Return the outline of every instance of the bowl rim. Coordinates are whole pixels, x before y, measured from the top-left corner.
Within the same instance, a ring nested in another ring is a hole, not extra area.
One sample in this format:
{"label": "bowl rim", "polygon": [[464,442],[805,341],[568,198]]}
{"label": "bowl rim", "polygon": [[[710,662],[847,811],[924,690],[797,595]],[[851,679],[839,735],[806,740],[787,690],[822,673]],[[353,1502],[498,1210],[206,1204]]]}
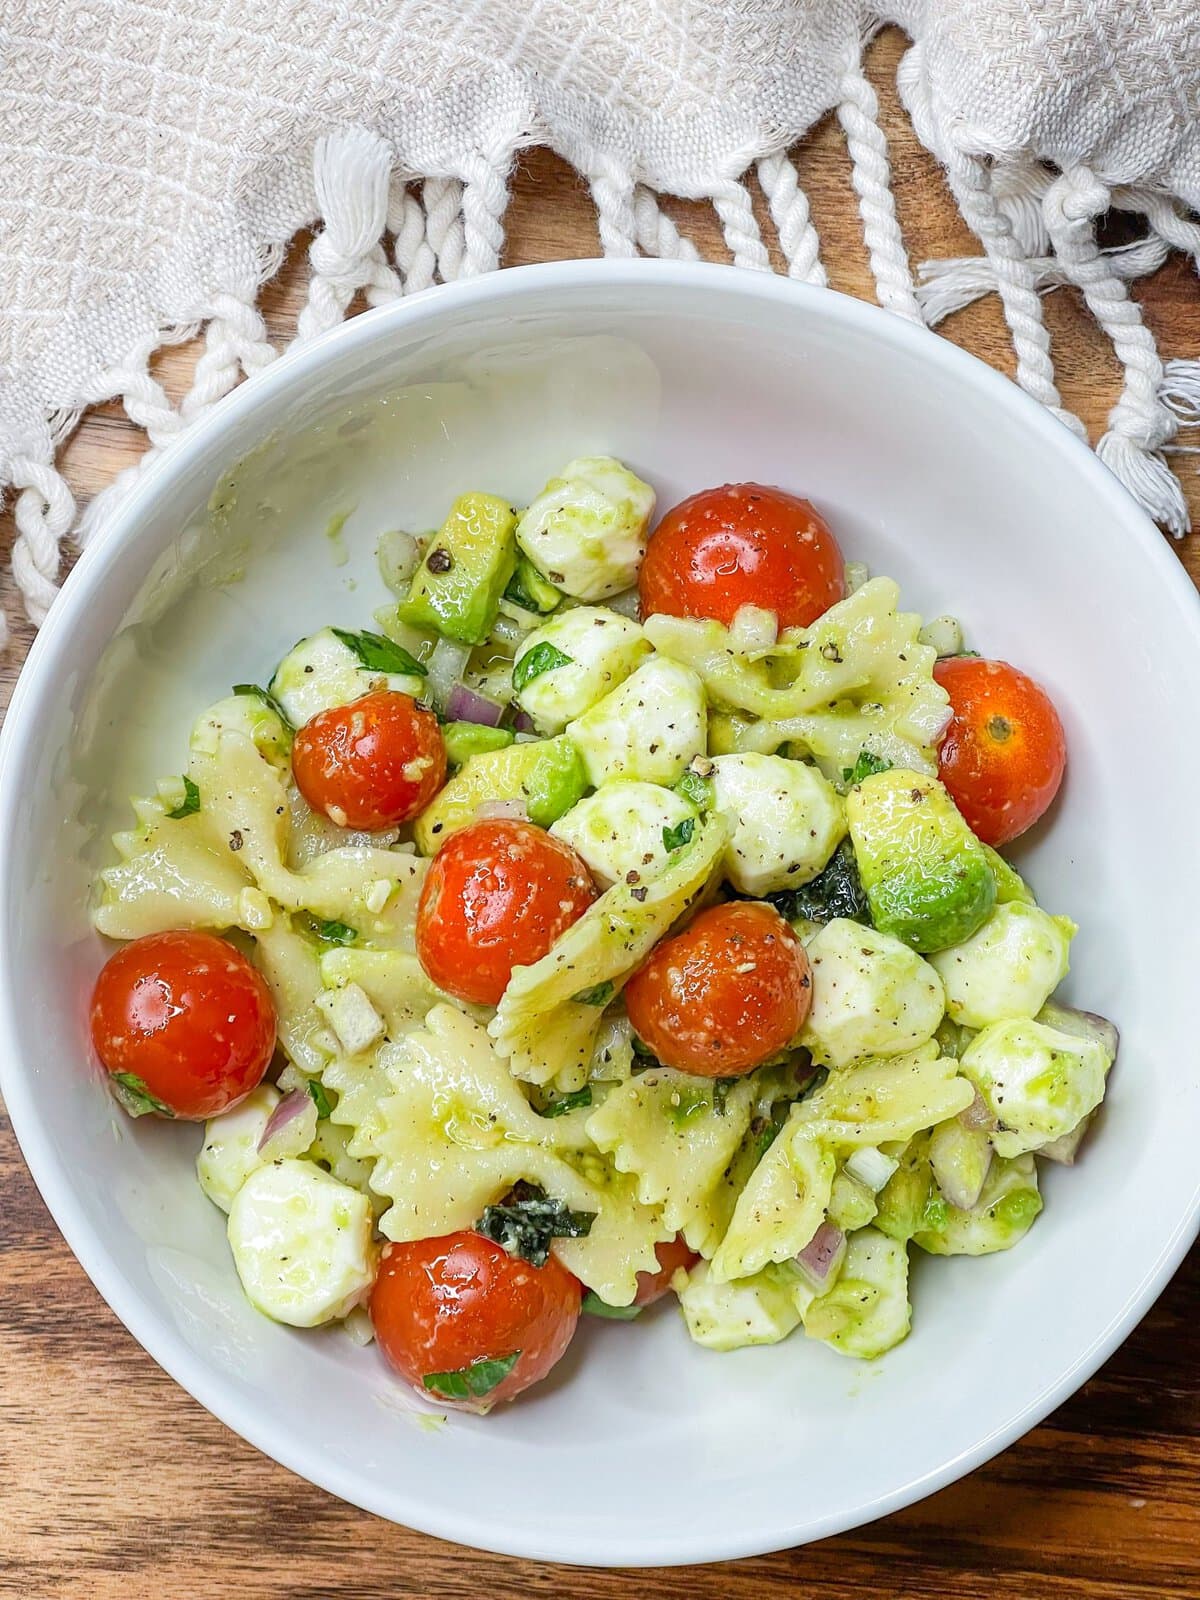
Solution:
{"label": "bowl rim", "polygon": [[[0,906],[14,893],[12,841],[20,789],[16,779],[36,744],[40,710],[70,662],[73,625],[150,504],[168,492],[200,448],[224,442],[233,458],[243,424],[277,407],[335,356],[478,306],[575,288],[694,290],[773,303],[808,303],[815,315],[850,329],[867,328],[872,338],[959,377],[1022,427],[1034,430],[1070,457],[1124,525],[1136,556],[1155,565],[1162,591],[1200,638],[1200,596],[1154,524],[1085,443],[999,371],[935,333],[854,297],[779,276],[711,263],[597,258],[517,267],[432,288],[360,315],[291,350],[233,391],[190,429],[185,440],[151,462],[67,579],[22,667],[0,735]],[[1130,1333],[1165,1287],[1200,1229],[1200,1193],[1145,1270],[1137,1291],[1069,1367],[988,1435],[885,1494],[853,1502],[817,1519],[769,1517],[753,1528],[706,1529],[612,1538],[561,1536],[550,1526],[525,1534],[479,1511],[425,1504],[404,1488],[384,1488],[322,1459],[319,1453],[262,1420],[192,1349],[173,1326],[136,1304],[44,1132],[32,1080],[17,1052],[16,1005],[0,949],[0,1087],[19,1146],[44,1203],[86,1274],[117,1317],[159,1366],[227,1427],[286,1468],[358,1508],[454,1543],[527,1559],[600,1567],[692,1564],[762,1554],[831,1536],[892,1513],[948,1485],[993,1457],[1042,1420],[1089,1378]]]}

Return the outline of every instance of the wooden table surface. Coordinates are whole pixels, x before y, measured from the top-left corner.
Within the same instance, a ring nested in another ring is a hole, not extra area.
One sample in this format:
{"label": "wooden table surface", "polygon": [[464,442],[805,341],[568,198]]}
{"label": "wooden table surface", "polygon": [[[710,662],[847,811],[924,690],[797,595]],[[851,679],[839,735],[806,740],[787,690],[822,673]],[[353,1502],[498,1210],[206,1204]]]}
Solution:
{"label": "wooden table surface", "polygon": [[[225,1600],[422,1597],[619,1597],[656,1593],[666,1600],[888,1596],[890,1600],[1047,1600],[1129,1600],[1143,1596],[1200,1596],[1200,1258],[1193,1254],[1139,1330],[1086,1387],[1038,1429],[966,1480],[883,1522],[801,1550],[733,1564],[652,1573],[566,1569],[470,1552],[377,1520],[304,1483],[228,1432],[162,1373],[110,1313],[70,1254],[39,1199],[0,1107],[0,1592],[40,1600]],[[890,88],[900,41],[885,34],[870,58],[892,147],[900,214],[913,259],[976,252],[932,165],[911,134]],[[509,221],[508,264],[598,254],[591,204],[571,171],[543,150],[522,156]],[[834,287],[872,298],[840,131],[827,121],[795,154],[813,205]],[[1117,390],[1112,354],[1072,292],[1060,291],[1046,301],[1064,397],[1097,435]],[[86,417],[65,456],[72,483],[84,500],[138,453],[142,437],[113,405]],[[1187,263],[1175,257],[1138,291],[1166,355],[1195,355],[1200,341],[1200,295]],[[1013,359],[995,299],[957,315],[947,335],[1009,373]],[[299,249],[266,295],[273,332],[286,339],[301,302],[304,280]],[[721,238],[704,206],[681,204],[670,208],[710,258],[725,259]],[[185,388],[192,351],[167,351],[158,367],[173,394]],[[29,632],[19,627],[0,690],[2,708]],[[1200,580],[1200,535],[1175,546],[1194,578]],[[1200,526],[1200,476],[1184,465],[1191,510]],[[8,513],[0,524],[5,558],[14,530]],[[11,618],[18,610],[6,570],[4,598]]]}

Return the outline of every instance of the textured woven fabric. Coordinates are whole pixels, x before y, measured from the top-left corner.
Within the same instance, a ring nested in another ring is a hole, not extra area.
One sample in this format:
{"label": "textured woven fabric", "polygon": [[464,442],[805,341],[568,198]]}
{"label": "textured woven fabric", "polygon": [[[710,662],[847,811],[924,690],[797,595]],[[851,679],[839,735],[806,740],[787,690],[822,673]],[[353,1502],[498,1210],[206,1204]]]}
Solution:
{"label": "textured woven fabric", "polygon": [[[170,0],[8,0],[0,10],[0,128],[7,175],[0,201],[0,483],[18,490],[14,571],[35,621],[54,599],[61,539],[98,529],[121,486],[99,497],[80,528],[54,453],[84,408],[115,396],[162,449],[240,379],[273,359],[255,299],[298,229],[318,228],[301,339],[337,323],[360,288],[376,301],[500,264],[508,172],[518,147],[551,144],[589,180],[607,253],[695,254],[656,203],[664,191],[712,202],[735,263],[764,270],[770,264],[744,179],[756,169],[790,274],[823,284],[818,239],[786,151],[830,108],[844,127],[880,302],[898,314],[932,322],[978,293],[1000,292],[1017,349],[1019,382],[1061,414],[1038,293],[1053,282],[1076,282],[1113,341],[1128,379],[1100,452],[1155,516],[1180,532],[1187,512],[1161,453],[1200,395],[1190,362],[1165,373],[1126,283],[1175,248],[1198,252],[1200,235],[1186,208],[1200,203],[1200,7],[1192,0],[898,0],[880,8],[849,0]],[[863,42],[889,20],[913,38],[899,84],[919,135],[938,156],[985,253],[973,261],[939,264],[915,283],[894,213],[875,96],[860,69]],[[208,342],[190,394],[174,407],[148,370],[155,348],[203,328]],[[1146,212],[1150,231],[1141,255],[1101,253],[1093,222],[1111,203]]]}

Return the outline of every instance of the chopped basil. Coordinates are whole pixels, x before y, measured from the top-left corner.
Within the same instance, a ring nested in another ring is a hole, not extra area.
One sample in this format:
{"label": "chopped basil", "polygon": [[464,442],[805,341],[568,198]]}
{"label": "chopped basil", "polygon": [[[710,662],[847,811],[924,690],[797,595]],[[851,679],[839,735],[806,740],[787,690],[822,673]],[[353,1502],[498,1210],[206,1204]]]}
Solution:
{"label": "chopped basil", "polygon": [[689,769],[685,771],[675,786],[675,791],[692,804],[701,812],[711,809],[715,800],[715,791],[712,781]]}
{"label": "chopped basil", "polygon": [[606,980],[592,987],[579,991],[571,997],[574,1002],[601,1008],[607,1005],[614,995],[615,990],[612,982]]}
{"label": "chopped basil", "polygon": [[381,635],[367,631],[357,633],[332,627],[331,632],[345,645],[355,653],[363,666],[369,670],[392,674],[427,676],[427,668],[402,647]]}
{"label": "chopped basil", "polygon": [[675,828],[663,828],[663,840],[664,848],[669,852],[674,852],[691,842],[695,829],[695,818],[685,818]]}
{"label": "chopped basil", "polygon": [[640,1315],[642,1307],[636,1305],[614,1306],[604,1302],[593,1290],[588,1290],[581,1301],[581,1309],[583,1313],[611,1320],[630,1321]]}
{"label": "chopped basil", "polygon": [[539,573],[526,556],[520,555],[513,575],[504,592],[504,598],[526,610],[542,615],[552,612],[562,600],[562,593]]}
{"label": "chopped basil", "polygon": [[547,672],[573,663],[573,659],[547,641],[542,641],[519,658],[513,668],[512,679],[513,693],[519,693],[531,681]]}
{"label": "chopped basil", "polygon": [[850,919],[867,925],[871,924],[871,915],[852,846],[846,841],[834,854],[823,870],[812,881],[796,889],[777,892],[766,897],[788,921],[808,921],[822,923],[838,918]]}
{"label": "chopped basil", "polygon": [[590,1106],[592,1102],[592,1090],[590,1086],[585,1086],[579,1090],[562,1096],[546,1105],[541,1111],[542,1117],[551,1118],[560,1116],[577,1109]]}
{"label": "chopped basil", "polygon": [[199,812],[201,808],[200,793],[198,786],[190,777],[183,775],[182,780],[184,788],[184,799],[180,805],[166,813],[167,817],[173,820],[179,820]]}
{"label": "chopped basil", "polygon": [[142,1078],[132,1072],[120,1072],[111,1075],[110,1082],[115,1096],[127,1113],[135,1117],[155,1113],[173,1119],[175,1115],[172,1109],[152,1093]]}
{"label": "chopped basil", "polygon": [[310,916],[308,920],[309,928],[318,938],[327,943],[339,945],[347,945],[355,942],[358,936],[357,930],[339,921],[325,920]]}
{"label": "chopped basil", "polygon": [[888,770],[893,766],[892,762],[863,748],[852,768],[844,769],[842,775],[847,784],[852,787],[860,783],[867,777]]}
{"label": "chopped basil", "polygon": [[332,1108],[324,1087],[319,1079],[308,1079],[307,1084],[307,1090],[316,1107],[319,1119],[328,1119],[331,1114]]}
{"label": "chopped basil", "polygon": [[448,1372],[427,1374],[421,1378],[424,1388],[445,1398],[459,1400],[482,1399],[493,1391],[512,1371],[521,1353],[515,1351],[505,1356],[478,1360],[463,1368]]}
{"label": "chopped basil", "polygon": [[280,718],[286,728],[291,729],[292,725],[278,700],[266,689],[259,685],[251,683],[242,683],[233,686],[233,693],[238,696],[251,696],[259,699]]}
{"label": "chopped basil", "polygon": [[588,1234],[595,1219],[595,1213],[573,1211],[562,1202],[551,1198],[538,1186],[522,1182],[516,1185],[506,1201],[486,1207],[474,1230],[498,1244],[510,1254],[525,1260],[540,1269],[548,1258],[550,1241],[554,1238],[580,1238]]}

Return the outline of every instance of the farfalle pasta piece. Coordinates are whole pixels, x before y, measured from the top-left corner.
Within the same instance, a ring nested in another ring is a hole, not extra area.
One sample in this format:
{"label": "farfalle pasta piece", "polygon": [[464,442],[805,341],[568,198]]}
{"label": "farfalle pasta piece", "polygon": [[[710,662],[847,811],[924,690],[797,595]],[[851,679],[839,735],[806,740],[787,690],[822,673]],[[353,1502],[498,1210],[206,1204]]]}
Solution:
{"label": "farfalle pasta piece", "polygon": [[891,1142],[906,1142],[920,1132],[962,1112],[974,1099],[974,1087],[958,1074],[958,1062],[939,1056],[937,1043],[931,1041],[905,1054],[833,1072],[822,1086],[793,1109],[794,1139],[810,1139],[840,1152]]}
{"label": "farfalle pasta piece", "polygon": [[497,1050],[517,1077],[535,1084],[557,1083],[562,1089],[577,1088],[586,1080],[605,1001],[612,998],[655,945],[707,887],[720,862],[728,834],[727,824],[715,814],[697,825],[692,839],[671,854],[654,877],[636,885],[620,883],[607,890],[559,939],[547,955],[533,965],[515,969],[489,1029]]}
{"label": "farfalle pasta piece", "polygon": [[864,748],[892,763],[927,773],[937,772],[936,744],[949,718],[947,695],[931,676],[937,652],[917,640],[922,621],[917,615],[898,611],[899,589],[891,579],[875,578],[830,609],[809,628],[784,630],[773,650],[753,657],[739,652],[731,631],[710,620],[652,615],[643,626],[655,649],[697,671],[714,706],[760,719],[742,731],[738,748],[770,752],[787,742],[809,752],[828,777],[838,782]]}
{"label": "farfalle pasta piece", "polygon": [[795,1119],[800,1107],[794,1107],[787,1123],[754,1169],[737,1201],[729,1227],[711,1261],[714,1279],[724,1282],[751,1276],[767,1265],[792,1259],[808,1244],[824,1220],[837,1167],[834,1155],[811,1139],[795,1137],[803,1125]]}

